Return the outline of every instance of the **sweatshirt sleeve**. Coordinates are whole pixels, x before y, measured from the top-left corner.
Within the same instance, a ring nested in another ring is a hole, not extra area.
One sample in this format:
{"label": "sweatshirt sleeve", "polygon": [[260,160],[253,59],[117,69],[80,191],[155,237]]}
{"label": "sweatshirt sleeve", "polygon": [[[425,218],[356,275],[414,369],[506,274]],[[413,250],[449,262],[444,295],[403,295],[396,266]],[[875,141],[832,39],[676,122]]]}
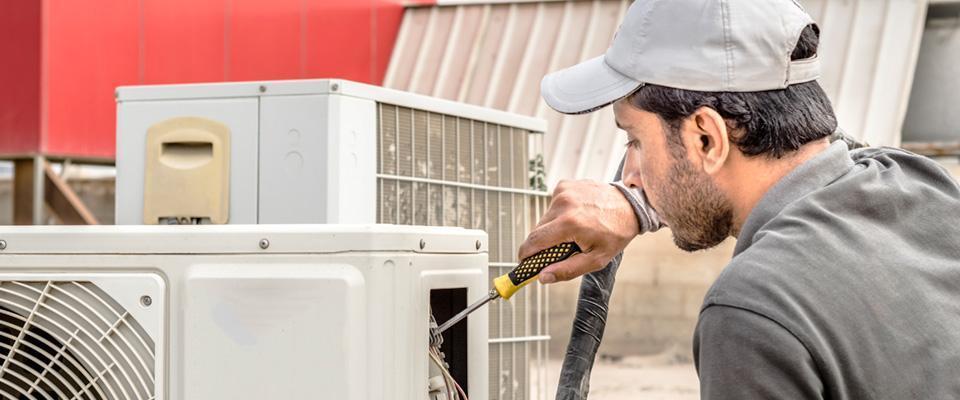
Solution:
{"label": "sweatshirt sleeve", "polygon": [[777,323],[759,314],[743,309],[713,304],[702,311],[695,331],[693,344],[695,365],[700,379],[701,399],[824,399],[822,384],[814,362],[805,346],[789,331]]}
{"label": "sweatshirt sleeve", "polygon": [[656,212],[649,203],[644,192],[641,190],[627,187],[622,181],[616,181],[611,184],[621,192],[630,204],[637,218],[639,230],[638,235],[646,233],[654,232],[665,226]]}

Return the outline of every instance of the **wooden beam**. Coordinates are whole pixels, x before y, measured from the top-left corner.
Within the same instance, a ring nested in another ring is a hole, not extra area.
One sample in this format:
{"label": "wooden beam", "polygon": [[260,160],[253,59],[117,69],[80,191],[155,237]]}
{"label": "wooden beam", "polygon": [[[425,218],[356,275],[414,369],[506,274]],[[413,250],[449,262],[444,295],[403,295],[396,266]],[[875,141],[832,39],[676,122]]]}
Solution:
{"label": "wooden beam", "polygon": [[900,145],[904,149],[921,155],[930,156],[949,156],[960,155],[960,142],[905,142]]}
{"label": "wooden beam", "polygon": [[13,223],[16,225],[30,225],[34,224],[34,194],[35,160],[32,158],[14,160],[13,193]]}
{"label": "wooden beam", "polygon": [[99,223],[94,215],[92,214],[79,197],[61,177],[54,172],[50,164],[45,162],[44,165],[44,194],[45,200],[50,210],[58,219],[61,223],[69,225],[98,225]]}

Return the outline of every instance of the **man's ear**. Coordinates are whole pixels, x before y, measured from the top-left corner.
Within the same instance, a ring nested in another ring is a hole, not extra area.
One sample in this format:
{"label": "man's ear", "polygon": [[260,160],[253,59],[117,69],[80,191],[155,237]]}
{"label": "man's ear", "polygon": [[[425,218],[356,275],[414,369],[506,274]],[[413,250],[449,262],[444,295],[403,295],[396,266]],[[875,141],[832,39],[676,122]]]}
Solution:
{"label": "man's ear", "polygon": [[712,175],[719,171],[726,162],[730,151],[729,133],[724,120],[716,110],[708,107],[699,107],[688,119],[689,129],[685,138],[688,149],[696,159],[699,159],[705,172]]}

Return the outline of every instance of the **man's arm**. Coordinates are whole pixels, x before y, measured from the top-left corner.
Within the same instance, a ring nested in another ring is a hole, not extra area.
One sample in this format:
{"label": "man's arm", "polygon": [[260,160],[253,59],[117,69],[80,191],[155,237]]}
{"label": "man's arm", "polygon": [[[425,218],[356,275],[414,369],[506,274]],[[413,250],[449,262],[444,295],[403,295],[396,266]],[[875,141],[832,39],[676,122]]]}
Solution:
{"label": "man's arm", "polygon": [[823,399],[823,387],[815,364],[808,351],[796,337],[779,324],[765,317],[747,310],[714,304],[701,312],[694,336],[694,358],[700,381],[701,399]]}
{"label": "man's arm", "polygon": [[620,190],[610,184],[586,180],[573,181],[561,181],[555,188],[550,206],[519,249],[519,259],[523,259],[549,247],[566,242],[577,242],[583,252],[545,268],[539,277],[542,284],[569,280],[584,274],[602,269],[615,256],[621,252],[640,231],[640,224],[631,204]]}

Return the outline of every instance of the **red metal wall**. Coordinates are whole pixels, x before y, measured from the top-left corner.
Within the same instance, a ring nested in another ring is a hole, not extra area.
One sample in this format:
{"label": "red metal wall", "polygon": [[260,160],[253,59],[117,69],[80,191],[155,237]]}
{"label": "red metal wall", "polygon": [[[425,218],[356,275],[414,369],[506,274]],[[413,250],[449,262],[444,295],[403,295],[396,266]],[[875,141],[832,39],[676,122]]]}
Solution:
{"label": "red metal wall", "polygon": [[0,152],[11,154],[24,154],[39,148],[40,112],[40,35],[41,7],[39,2],[24,0],[0,0],[0,61],[0,89],[0,147]]}
{"label": "red metal wall", "polygon": [[0,0],[0,52],[7,61],[0,65],[0,79],[9,89],[0,90],[0,157],[31,153],[66,157],[111,160],[114,155],[115,115],[114,88],[120,85],[336,77],[377,84],[382,82],[403,13],[404,0]]}

